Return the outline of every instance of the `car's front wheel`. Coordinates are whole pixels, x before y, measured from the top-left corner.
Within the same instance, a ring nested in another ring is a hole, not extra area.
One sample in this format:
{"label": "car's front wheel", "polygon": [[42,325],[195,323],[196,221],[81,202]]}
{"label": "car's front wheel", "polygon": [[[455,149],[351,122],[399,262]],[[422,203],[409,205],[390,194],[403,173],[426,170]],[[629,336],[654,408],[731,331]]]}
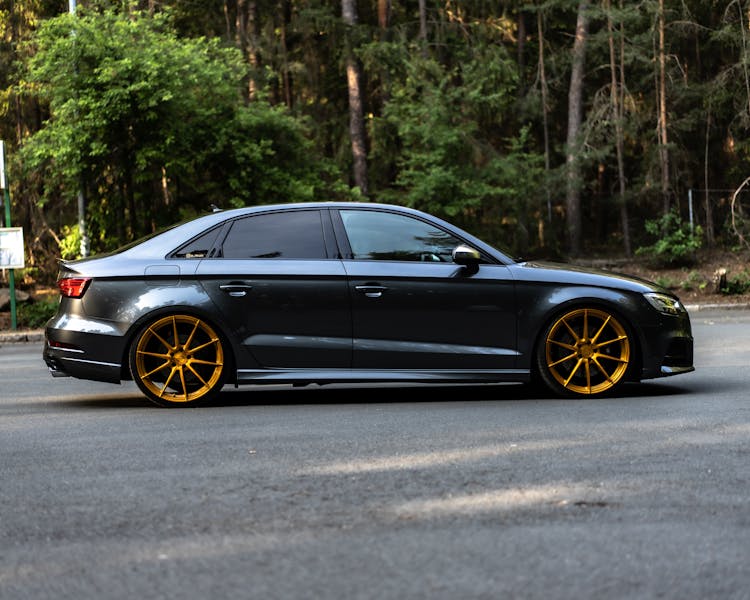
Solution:
{"label": "car's front wheel", "polygon": [[133,378],[140,389],[150,400],[162,406],[186,406],[212,399],[222,389],[226,369],[224,345],[214,329],[204,320],[188,314],[174,314],[159,318],[145,325],[136,336],[130,352],[130,367]]}
{"label": "car's front wheel", "polygon": [[589,396],[610,392],[622,382],[633,359],[633,343],[624,323],[615,315],[603,309],[583,307],[570,310],[552,321],[546,329],[537,349],[537,367],[540,375],[549,388],[560,395]]}

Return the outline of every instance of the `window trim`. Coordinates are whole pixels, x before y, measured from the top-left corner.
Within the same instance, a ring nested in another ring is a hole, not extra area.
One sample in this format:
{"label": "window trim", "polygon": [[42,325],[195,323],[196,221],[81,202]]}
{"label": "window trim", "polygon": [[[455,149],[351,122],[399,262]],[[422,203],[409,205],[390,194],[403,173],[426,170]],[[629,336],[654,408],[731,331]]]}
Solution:
{"label": "window trim", "polygon": [[[192,237],[187,241],[181,244],[165,257],[170,260],[182,260],[197,261],[214,258],[221,245],[219,241],[225,237],[227,231],[223,231],[227,226],[228,221],[224,221],[200,232]],[[207,255],[203,257],[196,257],[178,256],[178,253],[190,245],[203,236],[216,229],[216,235],[212,244],[208,251]]]}
{"label": "window trim", "polygon": [[[325,215],[329,210],[318,207],[301,207],[299,208],[288,208],[277,210],[260,211],[242,215],[224,221],[221,226],[223,230],[219,234],[211,251],[203,260],[213,260],[217,259],[228,260],[260,260],[309,261],[332,260],[335,256],[335,242],[330,217]],[[298,258],[286,257],[254,258],[246,257],[228,258],[223,255],[223,246],[232,228],[237,221],[263,216],[287,213],[300,213],[302,212],[315,212],[319,215],[323,246],[326,256],[314,258]]]}
{"label": "window trim", "polygon": [[[368,258],[355,258],[353,252],[340,211],[343,210],[347,211],[351,210],[389,214],[416,220],[441,231],[479,251],[481,256],[481,264],[497,264],[498,261],[456,233],[428,219],[423,218],[419,215],[386,209],[353,205],[352,207],[338,207],[330,211],[337,240],[342,252],[344,260],[375,262],[390,262],[411,264],[418,261],[408,261],[391,259],[387,260],[380,260]],[[430,265],[444,265],[449,263],[435,262],[420,262],[419,264]]]}

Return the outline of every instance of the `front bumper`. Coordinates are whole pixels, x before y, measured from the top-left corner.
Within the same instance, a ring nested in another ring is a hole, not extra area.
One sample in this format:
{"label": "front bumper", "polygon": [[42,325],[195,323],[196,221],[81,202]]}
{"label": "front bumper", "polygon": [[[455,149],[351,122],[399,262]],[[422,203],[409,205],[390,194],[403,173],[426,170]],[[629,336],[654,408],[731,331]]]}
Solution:
{"label": "front bumper", "polygon": [[691,372],[695,370],[693,363],[694,357],[694,343],[689,316],[685,312],[676,316],[662,316],[661,322],[657,326],[644,329],[645,341],[641,379],[647,379],[671,376]]}

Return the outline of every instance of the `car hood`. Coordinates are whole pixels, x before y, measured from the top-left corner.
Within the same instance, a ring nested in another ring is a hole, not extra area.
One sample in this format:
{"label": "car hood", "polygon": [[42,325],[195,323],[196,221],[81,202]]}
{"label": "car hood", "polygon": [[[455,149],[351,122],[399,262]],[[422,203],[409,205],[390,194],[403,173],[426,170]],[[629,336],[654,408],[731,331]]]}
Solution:
{"label": "car hood", "polygon": [[548,283],[552,282],[578,285],[604,287],[631,291],[639,293],[652,292],[657,292],[675,296],[672,292],[653,282],[635,276],[574,265],[542,261],[531,261],[517,263],[511,266],[515,278],[519,281]]}

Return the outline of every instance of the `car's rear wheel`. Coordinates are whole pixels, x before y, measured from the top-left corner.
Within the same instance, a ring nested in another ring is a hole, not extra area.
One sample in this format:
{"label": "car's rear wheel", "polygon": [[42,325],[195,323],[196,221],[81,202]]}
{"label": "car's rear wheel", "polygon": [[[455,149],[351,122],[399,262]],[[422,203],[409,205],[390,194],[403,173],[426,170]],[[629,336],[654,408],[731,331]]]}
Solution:
{"label": "car's rear wheel", "polygon": [[617,316],[604,309],[583,307],[570,310],[552,321],[546,329],[537,350],[537,365],[539,373],[548,387],[558,394],[587,397],[610,392],[623,381],[633,359],[633,343],[625,325]]}
{"label": "car's rear wheel", "polygon": [[130,366],[133,379],[148,398],[161,406],[186,406],[209,400],[217,395],[223,385],[226,371],[225,352],[221,338],[206,321],[189,314],[174,314],[159,318],[144,326],[136,336],[130,352]]}

